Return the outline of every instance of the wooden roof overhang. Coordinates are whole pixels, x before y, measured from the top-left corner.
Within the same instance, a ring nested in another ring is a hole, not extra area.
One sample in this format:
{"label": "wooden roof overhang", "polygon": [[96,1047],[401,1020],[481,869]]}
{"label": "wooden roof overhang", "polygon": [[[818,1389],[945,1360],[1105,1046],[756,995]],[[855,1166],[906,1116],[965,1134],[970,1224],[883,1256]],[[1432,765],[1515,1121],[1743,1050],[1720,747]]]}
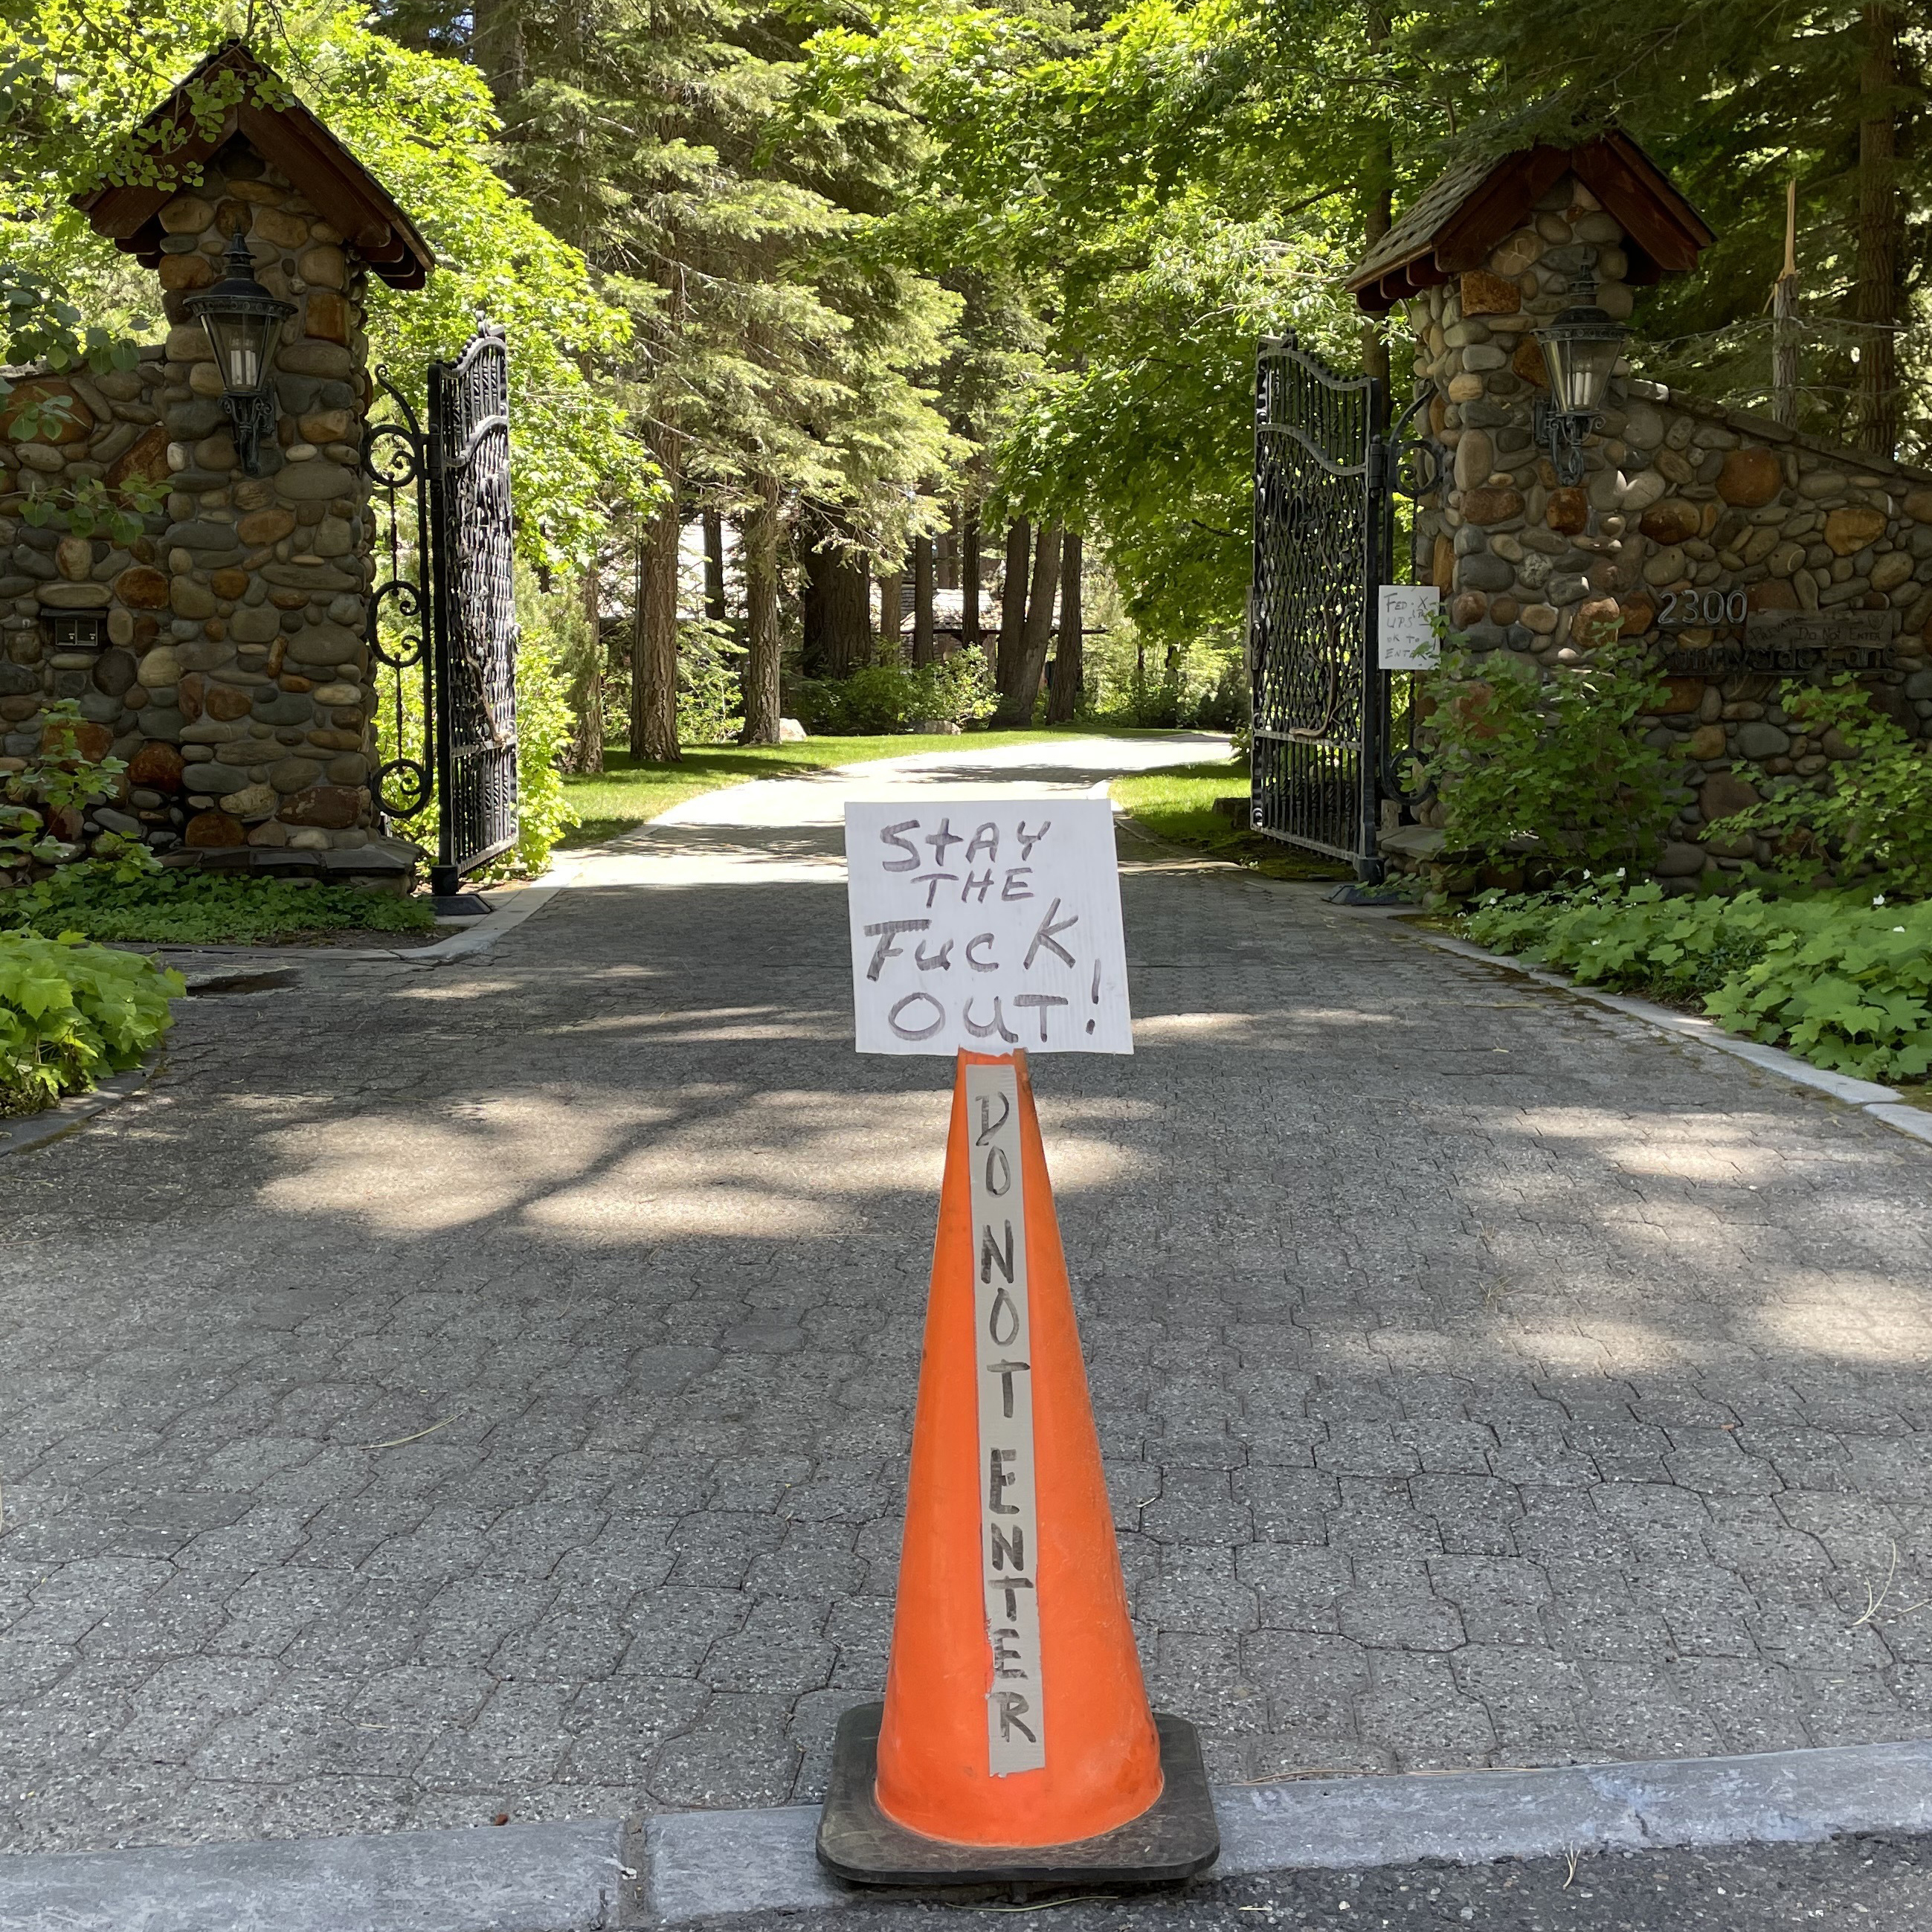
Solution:
{"label": "wooden roof overhang", "polygon": [[[170,169],[206,162],[238,136],[283,175],[380,277],[399,290],[421,288],[436,263],[433,251],[389,194],[343,144],[298,100],[276,108],[254,104],[257,88],[265,80],[286,92],[279,77],[239,41],[230,41],[205,58],[145,119],[142,128],[163,135],[155,152]],[[150,268],[158,266],[162,254],[159,212],[182,188],[131,184],[105,185],[73,199],[94,228]],[[212,130],[200,126],[188,101],[188,87],[225,70],[238,75],[244,83],[242,98]]]}
{"label": "wooden roof overhang", "polygon": [[1574,173],[1625,231],[1629,266],[1624,280],[1640,284],[1655,283],[1663,274],[1689,272],[1716,237],[1696,210],[1631,137],[1615,129],[1578,146],[1566,148],[1539,144],[1495,158],[1464,163],[1438,178],[1364,256],[1344,284],[1366,314],[1383,314],[1414,295],[1482,266],[1498,243],[1531,217],[1539,200],[1567,175]]}

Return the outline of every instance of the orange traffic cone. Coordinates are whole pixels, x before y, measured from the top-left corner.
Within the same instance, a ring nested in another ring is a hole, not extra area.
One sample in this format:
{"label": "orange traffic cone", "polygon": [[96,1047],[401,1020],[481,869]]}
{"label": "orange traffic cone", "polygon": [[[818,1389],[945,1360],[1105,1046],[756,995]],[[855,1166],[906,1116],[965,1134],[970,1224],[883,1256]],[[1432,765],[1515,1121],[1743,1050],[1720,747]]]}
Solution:
{"label": "orange traffic cone", "polygon": [[1135,1646],[1057,1220],[1024,1054],[998,1057],[959,1054],[914,1427],[899,1588],[884,1702],[849,1712],[841,1724],[818,1846],[822,1861],[847,1878],[874,1882],[973,1882],[1080,1873],[1090,1878],[1172,1880],[1211,1863],[1219,1846],[1196,1738],[1183,1720],[1150,1712]]}

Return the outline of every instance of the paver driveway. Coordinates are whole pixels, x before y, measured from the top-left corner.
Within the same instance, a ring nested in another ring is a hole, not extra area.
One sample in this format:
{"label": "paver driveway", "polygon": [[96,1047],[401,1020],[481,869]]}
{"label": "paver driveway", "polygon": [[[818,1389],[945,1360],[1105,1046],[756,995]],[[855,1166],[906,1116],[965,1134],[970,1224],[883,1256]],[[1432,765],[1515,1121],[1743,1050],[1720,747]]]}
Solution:
{"label": "paver driveway", "polygon": [[[1056,742],[718,794],[680,810],[468,966],[315,965],[290,989],[190,1004],[158,1087],[64,1140],[0,1163],[0,1837],[17,1849],[308,1833],[812,1797],[836,1712],[883,1681],[899,1500],[948,1090],[944,1064],[852,1054],[836,816],[842,796],[950,778],[1084,788],[1138,747]],[[1139,1052],[1041,1063],[1040,1100],[1151,1689],[1202,1726],[1216,1777],[1692,1754],[1915,1736],[1932,1705],[1932,1151],[1833,1103],[1281,886],[1128,841],[1124,889]]]}

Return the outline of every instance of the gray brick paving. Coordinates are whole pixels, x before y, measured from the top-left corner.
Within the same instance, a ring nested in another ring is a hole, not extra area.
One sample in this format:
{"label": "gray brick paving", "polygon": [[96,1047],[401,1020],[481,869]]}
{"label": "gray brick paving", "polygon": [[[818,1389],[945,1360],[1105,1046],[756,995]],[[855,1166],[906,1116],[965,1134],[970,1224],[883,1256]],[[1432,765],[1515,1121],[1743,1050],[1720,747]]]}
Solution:
{"label": "gray brick paving", "polygon": [[[715,799],[607,861],[484,957],[438,971],[377,962],[313,967],[288,988],[190,1004],[162,1079],[65,1138],[0,1162],[0,1843],[13,1850],[90,1848],[773,1803],[816,1796],[838,1712],[880,1686],[946,1090],[942,1066],[851,1054],[833,780]],[[1319,893],[1182,862],[1129,841],[1124,893],[1141,1049],[1132,1060],[1060,1059],[1036,1070],[1126,1572],[1155,1694],[1201,1725],[1218,1780],[1264,1780],[1305,1770],[1531,1765],[1907,1739],[1932,1720],[1932,1156],[1856,1111],[1322,903]],[[998,754],[959,754],[976,776],[1003,778]]]}

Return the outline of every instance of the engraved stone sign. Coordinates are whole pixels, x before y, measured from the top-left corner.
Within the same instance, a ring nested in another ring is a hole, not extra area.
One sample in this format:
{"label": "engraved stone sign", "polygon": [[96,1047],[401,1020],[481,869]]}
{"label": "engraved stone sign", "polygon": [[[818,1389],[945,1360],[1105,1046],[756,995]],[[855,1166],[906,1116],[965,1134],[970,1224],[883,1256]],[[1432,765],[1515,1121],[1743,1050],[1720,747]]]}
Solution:
{"label": "engraved stone sign", "polygon": [[956,1051],[1132,1053],[1132,1042],[1111,806],[1105,799],[1045,797],[1017,800],[848,803],[845,826],[856,1041],[860,1052],[952,1054]]}
{"label": "engraved stone sign", "polygon": [[1042,1768],[1046,1760],[1036,1574],[1037,1538],[1027,1248],[1016,1072],[1010,1064],[969,1064],[965,1070],[974,1261],[974,1310],[986,1606],[994,1679],[988,1695],[988,1764],[994,1777]]}

